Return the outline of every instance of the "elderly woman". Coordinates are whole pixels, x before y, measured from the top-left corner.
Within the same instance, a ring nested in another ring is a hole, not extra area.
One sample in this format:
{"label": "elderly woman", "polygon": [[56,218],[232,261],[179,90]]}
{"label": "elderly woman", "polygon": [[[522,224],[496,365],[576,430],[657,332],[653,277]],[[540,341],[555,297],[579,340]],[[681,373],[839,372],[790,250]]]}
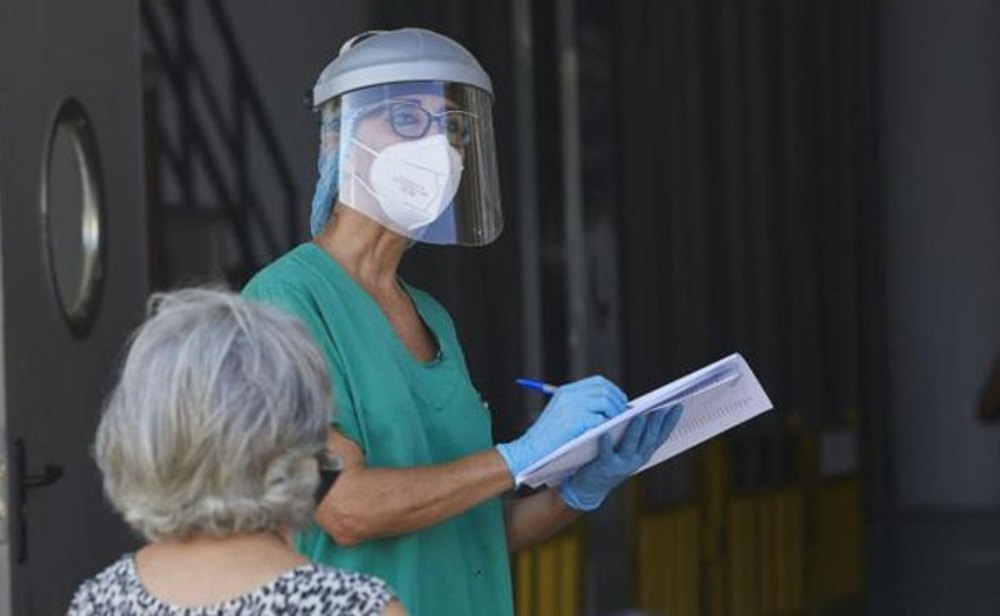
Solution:
{"label": "elderly woman", "polygon": [[599,456],[558,487],[503,504],[499,496],[513,488],[522,472],[568,441],[626,409],[626,395],[606,378],[593,377],[560,387],[534,424],[522,436],[506,444],[492,442],[490,414],[470,378],[454,325],[446,309],[430,295],[401,281],[398,267],[413,242],[480,246],[497,239],[502,226],[491,114],[492,83],[475,58],[453,40],[422,29],[405,29],[363,35],[349,41],[321,76],[313,91],[313,105],[321,113],[319,175],[311,216],[313,240],[294,249],[257,274],[244,290],[245,296],[274,305],[302,319],[324,353],[334,379],[337,413],[331,417],[327,446],[345,461],[342,477],[318,507],[313,523],[295,537],[298,550],[318,561],[386,578],[414,614],[504,616],[513,612],[508,552],[539,542],[600,505],[607,495],[644,463],[669,434],[680,411],[662,412],[633,419],[620,444],[604,443]]}
{"label": "elderly woman", "polygon": [[190,290],[157,296],[151,304],[153,316],[138,330],[97,432],[95,454],[108,498],[129,525],[150,542],[133,554],[127,554],[78,589],[69,614],[406,614],[385,583],[375,578],[312,564],[291,549],[285,537],[308,520],[322,475],[331,482],[330,462],[324,447],[331,393],[324,361],[296,320],[222,291]]}

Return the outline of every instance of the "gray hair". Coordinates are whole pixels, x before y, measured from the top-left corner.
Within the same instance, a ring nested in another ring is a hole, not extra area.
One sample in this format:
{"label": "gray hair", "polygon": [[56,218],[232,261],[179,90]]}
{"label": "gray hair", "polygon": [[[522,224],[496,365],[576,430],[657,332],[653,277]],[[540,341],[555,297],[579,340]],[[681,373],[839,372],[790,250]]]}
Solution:
{"label": "gray hair", "polygon": [[300,323],[274,309],[249,302],[232,293],[204,288],[155,295],[149,302],[149,319],[136,331],[118,381],[107,402],[96,436],[94,455],[103,476],[105,493],[128,524],[150,540],[195,534],[220,535],[243,532],[272,531],[299,527],[308,520],[318,479],[315,457],[324,447],[332,405],[329,376],[323,358]]}

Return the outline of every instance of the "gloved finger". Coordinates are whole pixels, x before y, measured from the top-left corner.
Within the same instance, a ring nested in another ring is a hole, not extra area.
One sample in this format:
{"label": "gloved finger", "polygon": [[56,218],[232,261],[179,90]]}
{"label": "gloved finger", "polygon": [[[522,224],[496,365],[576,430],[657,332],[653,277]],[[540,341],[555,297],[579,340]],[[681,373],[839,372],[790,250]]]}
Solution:
{"label": "gloved finger", "polygon": [[602,376],[604,387],[619,401],[623,409],[628,403],[628,397],[622,389],[617,385],[609,380],[605,379]]}
{"label": "gloved finger", "polygon": [[625,410],[625,402],[613,393],[605,389],[596,391],[590,394],[591,397],[602,401],[603,407],[607,409],[611,412],[611,417],[621,414],[621,412]]}
{"label": "gloved finger", "polygon": [[618,415],[624,412],[629,408],[627,399],[616,397],[615,398],[615,415]]}
{"label": "gloved finger", "polygon": [[586,408],[587,412],[601,415],[604,418],[611,418],[619,414],[624,408],[620,406],[620,402],[607,394],[607,392],[593,392],[588,394],[585,400]]}
{"label": "gloved finger", "polygon": [[630,457],[637,451],[643,432],[645,432],[648,421],[648,415],[640,415],[630,420],[623,437],[616,448],[617,453],[621,456],[626,457]]}
{"label": "gloved finger", "polygon": [[610,433],[606,432],[599,437],[598,448],[599,453],[598,455],[598,459],[604,461],[611,460],[615,454],[613,441]]}
{"label": "gloved finger", "polygon": [[612,396],[620,401],[620,408],[624,408],[628,404],[628,399],[624,392],[616,385],[609,380],[602,376],[596,375],[563,385],[557,389],[555,395],[564,394],[590,392],[588,393],[603,392],[609,392]]}
{"label": "gloved finger", "polygon": [[683,413],[683,405],[674,405],[669,411],[664,418],[664,422],[660,429],[658,437],[659,442],[665,442],[675,428]]}
{"label": "gloved finger", "polygon": [[576,395],[581,395],[606,398],[613,403],[614,408],[624,409],[627,404],[627,400],[623,396],[620,391],[617,391],[607,386],[594,384],[583,390],[576,391]]}
{"label": "gloved finger", "polygon": [[576,382],[584,385],[612,392],[614,396],[620,399],[623,405],[628,403],[628,396],[617,385],[605,377],[596,375]]}
{"label": "gloved finger", "polygon": [[652,412],[652,418],[648,424],[643,434],[638,448],[638,452],[641,462],[645,462],[648,457],[662,444],[664,435],[664,426],[669,420],[669,413],[667,409]]}

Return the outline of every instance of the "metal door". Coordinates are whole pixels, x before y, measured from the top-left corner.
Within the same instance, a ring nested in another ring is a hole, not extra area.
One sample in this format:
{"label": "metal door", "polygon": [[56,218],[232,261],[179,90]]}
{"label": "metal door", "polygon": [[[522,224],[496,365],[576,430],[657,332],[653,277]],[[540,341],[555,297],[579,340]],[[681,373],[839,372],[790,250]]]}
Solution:
{"label": "metal door", "polygon": [[0,270],[2,277],[0,392],[6,435],[1,444],[8,471],[4,497],[8,512],[5,532],[0,529],[0,572],[2,576],[0,614],[63,614],[76,586],[136,543],[103,500],[98,474],[89,452],[100,405],[108,389],[128,330],[139,320],[147,288],[145,215],[142,208],[140,150],[140,68],[137,3],[107,0],[80,3],[51,0],[0,0]]}

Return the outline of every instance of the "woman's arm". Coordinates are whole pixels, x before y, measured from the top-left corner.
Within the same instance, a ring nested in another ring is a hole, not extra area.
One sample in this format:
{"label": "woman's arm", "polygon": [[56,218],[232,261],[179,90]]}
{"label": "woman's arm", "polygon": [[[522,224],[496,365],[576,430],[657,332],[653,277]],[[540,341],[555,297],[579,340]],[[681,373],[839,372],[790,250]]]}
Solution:
{"label": "woman's arm", "polygon": [[535,421],[522,436],[508,443],[443,464],[406,468],[369,468],[358,444],[332,428],[328,434],[328,448],[342,459],[344,468],[338,480],[317,508],[315,515],[317,521],[338,544],[351,545],[372,539],[403,534],[427,527],[457,515],[490,498],[497,496],[512,487],[514,476],[564,443],[623,411],[627,403],[624,393],[606,378],[595,376],[560,387]]}
{"label": "woman's arm", "polygon": [[581,513],[567,506],[557,490],[547,489],[530,496],[506,502],[504,508],[508,551],[513,552],[530,547],[549,538],[580,517]]}
{"label": "woman's arm", "polygon": [[513,486],[512,476],[504,460],[494,448],[444,464],[396,469],[367,467],[361,447],[335,430],[331,430],[328,437],[328,448],[342,459],[344,468],[333,487],[320,504],[315,513],[316,522],[340,545],[353,545],[376,538],[399,535],[427,527],[457,515],[488,499],[499,495]]}

